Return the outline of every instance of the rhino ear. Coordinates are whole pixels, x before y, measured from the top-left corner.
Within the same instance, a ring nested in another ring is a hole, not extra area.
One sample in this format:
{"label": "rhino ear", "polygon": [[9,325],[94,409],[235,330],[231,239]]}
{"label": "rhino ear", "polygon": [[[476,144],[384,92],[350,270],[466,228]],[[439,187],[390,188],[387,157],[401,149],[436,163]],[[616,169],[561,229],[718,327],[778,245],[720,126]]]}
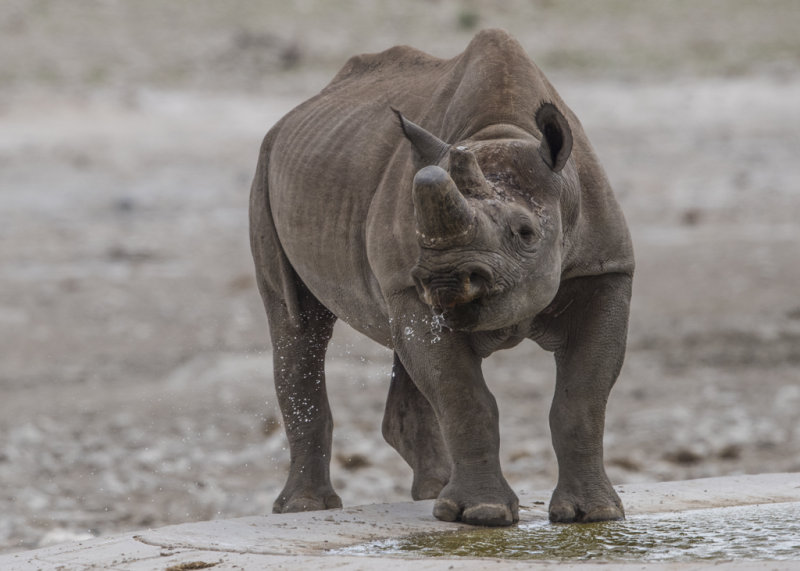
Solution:
{"label": "rhino ear", "polygon": [[401,112],[396,109],[392,108],[399,120],[402,131],[405,136],[413,145],[420,168],[426,166],[438,164],[444,156],[448,153],[450,146],[431,133],[405,118]]}
{"label": "rhino ear", "polygon": [[540,154],[547,165],[555,172],[559,172],[565,165],[570,155],[572,148],[572,133],[566,118],[552,103],[543,103],[536,114],[536,123],[543,136],[539,149]]}

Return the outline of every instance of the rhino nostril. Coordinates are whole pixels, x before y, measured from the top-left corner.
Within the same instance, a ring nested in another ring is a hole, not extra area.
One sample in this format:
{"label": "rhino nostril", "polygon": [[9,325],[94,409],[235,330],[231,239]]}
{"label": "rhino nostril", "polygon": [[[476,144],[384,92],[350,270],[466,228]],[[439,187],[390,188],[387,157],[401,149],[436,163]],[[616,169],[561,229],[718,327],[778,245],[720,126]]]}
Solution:
{"label": "rhino nostril", "polygon": [[488,281],[484,276],[476,272],[470,273],[468,278],[469,282],[473,287],[477,287],[482,288],[486,286]]}
{"label": "rhino nostril", "polygon": [[468,268],[466,274],[466,281],[472,291],[479,291],[481,295],[491,288],[492,279],[492,275],[490,270],[481,266],[475,266]]}
{"label": "rhino nostril", "polygon": [[411,273],[412,280],[420,296],[423,296],[428,288],[428,285],[431,279],[430,273],[416,266]]}

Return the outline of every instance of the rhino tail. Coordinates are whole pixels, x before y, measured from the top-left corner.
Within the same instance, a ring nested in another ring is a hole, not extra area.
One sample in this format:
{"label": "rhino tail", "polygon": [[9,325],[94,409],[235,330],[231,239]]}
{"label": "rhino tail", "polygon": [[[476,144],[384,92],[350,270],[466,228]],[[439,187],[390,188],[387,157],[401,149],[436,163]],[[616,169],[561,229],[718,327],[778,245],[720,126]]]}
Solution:
{"label": "rhino tail", "polygon": [[251,186],[249,210],[251,250],[255,266],[257,284],[265,306],[268,299],[280,299],[285,306],[290,319],[293,325],[299,326],[302,321],[298,290],[300,279],[288,259],[282,247],[275,227],[269,199],[269,189],[268,174],[271,143],[277,128],[273,128],[266,136],[261,147],[255,175]]}

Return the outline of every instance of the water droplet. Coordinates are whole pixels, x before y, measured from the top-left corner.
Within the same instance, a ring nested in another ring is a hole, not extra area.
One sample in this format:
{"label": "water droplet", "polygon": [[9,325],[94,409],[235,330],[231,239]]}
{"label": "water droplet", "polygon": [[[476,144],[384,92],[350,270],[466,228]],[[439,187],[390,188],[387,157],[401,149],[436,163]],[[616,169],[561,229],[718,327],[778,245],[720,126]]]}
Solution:
{"label": "water droplet", "polygon": [[430,322],[430,326],[431,332],[433,336],[431,343],[438,343],[441,339],[441,335],[445,329],[449,329],[446,324],[446,321],[443,313],[438,314],[433,314]]}

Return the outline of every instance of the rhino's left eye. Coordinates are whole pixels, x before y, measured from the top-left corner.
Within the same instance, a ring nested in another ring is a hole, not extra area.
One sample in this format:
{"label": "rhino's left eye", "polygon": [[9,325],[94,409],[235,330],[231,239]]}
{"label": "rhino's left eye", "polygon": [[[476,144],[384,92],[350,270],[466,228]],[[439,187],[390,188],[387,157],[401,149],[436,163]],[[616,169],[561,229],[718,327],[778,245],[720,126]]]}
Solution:
{"label": "rhino's left eye", "polygon": [[514,239],[518,246],[525,250],[533,250],[537,243],[538,237],[535,229],[532,223],[526,218],[513,223],[511,229]]}
{"label": "rhino's left eye", "polygon": [[531,241],[536,238],[535,231],[532,226],[533,225],[522,223],[517,231],[517,233],[521,239],[527,242]]}
{"label": "rhino's left eye", "polygon": [[512,232],[524,243],[529,243],[536,239],[536,231],[532,222],[527,216],[520,216],[511,224],[512,228]]}

